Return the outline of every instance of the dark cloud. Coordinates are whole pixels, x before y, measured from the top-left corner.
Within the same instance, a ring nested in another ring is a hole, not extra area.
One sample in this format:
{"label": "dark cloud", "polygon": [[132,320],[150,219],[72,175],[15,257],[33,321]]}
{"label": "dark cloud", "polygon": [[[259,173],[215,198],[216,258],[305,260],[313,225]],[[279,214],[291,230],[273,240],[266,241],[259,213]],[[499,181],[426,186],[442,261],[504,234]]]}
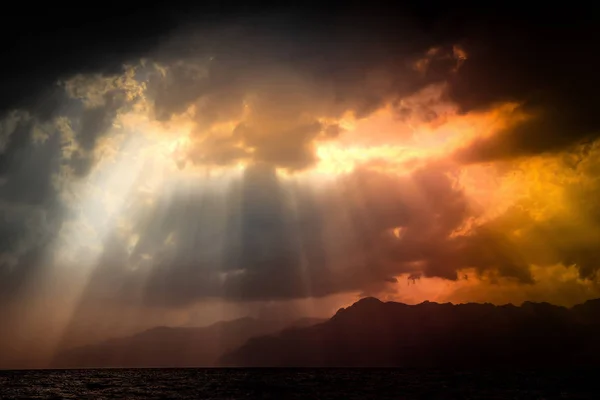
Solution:
{"label": "dark cloud", "polygon": [[126,62],[136,62],[146,53],[156,46],[162,37],[179,23],[176,15],[185,9],[183,4],[174,3],[168,8],[165,3],[142,7],[138,4],[118,4],[109,2],[91,12],[84,8],[73,8],[66,12],[63,8],[52,5],[38,5],[34,14],[29,5],[16,3],[5,15],[23,22],[19,29],[5,24],[0,30],[0,34],[7,39],[3,44],[3,53],[5,61],[0,68],[0,87],[3,94],[0,98],[0,116],[7,110],[19,108],[35,109],[37,113],[41,112],[40,107],[48,109],[47,115],[55,102],[48,102],[48,95],[54,92],[57,81],[82,73],[119,73]]}
{"label": "dark cloud", "polygon": [[[83,107],[64,93],[52,98],[61,98],[60,107],[53,107],[52,115],[46,113],[44,107],[6,114],[2,127],[2,150],[0,154],[0,214],[2,218],[0,261],[1,286],[4,296],[10,297],[17,294],[27,280],[51,259],[50,245],[56,240],[64,220],[73,204],[68,204],[61,196],[65,184],[87,174],[93,166],[95,141],[109,129],[116,114],[116,109],[109,100],[105,106],[79,112]],[[72,124],[76,130],[72,136],[67,135]],[[65,126],[64,121],[70,121]]]}
{"label": "dark cloud", "polygon": [[[366,213],[362,217],[364,221],[359,227],[365,243],[372,243],[373,248],[380,248],[376,255],[379,263],[387,262],[390,275],[396,275],[402,272],[422,271],[426,276],[456,280],[458,270],[466,268],[474,268],[483,273],[489,270],[497,270],[501,276],[514,277],[524,282],[531,282],[528,264],[514,258],[518,253],[503,233],[490,234],[485,226],[466,235],[452,235],[470,218],[478,215],[471,207],[462,190],[453,185],[453,179],[448,174],[447,166],[438,167],[434,165],[417,170],[408,178],[401,178],[368,172],[362,179],[363,184],[354,186],[358,192],[366,194]],[[397,237],[389,232],[392,228],[401,228]],[[373,184],[381,186],[374,190]],[[371,186],[371,190],[367,189],[367,183]]]}
{"label": "dark cloud", "polygon": [[18,292],[22,285],[36,270],[45,256],[44,249],[59,229],[63,210],[56,198],[56,191],[52,181],[52,174],[60,167],[60,143],[57,135],[45,136],[44,132],[38,131],[39,137],[34,143],[35,129],[41,129],[29,116],[19,115],[12,130],[7,136],[4,150],[0,155],[0,290],[2,297],[9,297]]}
{"label": "dark cloud", "polygon": [[600,58],[589,50],[595,47],[598,34],[598,26],[596,18],[590,15],[583,15],[583,10],[545,10],[536,18],[526,18],[516,15],[510,21],[502,19],[502,13],[496,18],[485,20],[486,24],[471,24],[465,31],[464,48],[469,55],[468,60],[450,80],[447,95],[465,111],[490,108],[493,104],[508,101],[520,103],[518,111],[530,115],[532,119],[500,132],[491,138],[478,140],[458,153],[458,158],[466,162],[475,162],[509,158],[546,152],[554,152],[598,136],[600,122],[594,107],[599,79]]}
{"label": "dark cloud", "polygon": [[[449,40],[440,40],[422,29],[410,17],[392,22],[381,13],[375,17],[358,18],[353,7],[336,17],[286,13],[268,13],[227,20],[215,27],[195,26],[177,33],[147,57],[156,62],[161,66],[148,74],[148,97],[157,120],[166,121],[184,113],[191,114],[195,122],[194,139],[196,146],[189,155],[191,160],[198,164],[214,163],[219,164],[245,159],[269,163],[292,170],[305,168],[315,162],[314,141],[335,138],[340,132],[333,121],[348,111],[361,119],[391,102],[397,102],[432,83],[445,80],[463,61],[456,56]],[[426,71],[419,70],[415,65],[433,45],[439,45],[439,53],[429,57]],[[223,127],[223,123],[238,124],[237,128]],[[429,111],[428,118],[435,117]]]}
{"label": "dark cloud", "polygon": [[117,110],[123,106],[124,101],[118,98],[117,95],[110,93],[105,96],[105,104],[85,110],[82,114],[80,122],[80,133],[77,138],[80,145],[83,150],[88,151],[93,150],[96,144],[99,135],[106,131],[110,128],[115,117]]}
{"label": "dark cloud", "polygon": [[[160,306],[178,306],[209,298],[243,301],[320,297],[343,292],[377,292],[387,285],[397,283],[396,276],[405,273],[456,280],[460,269],[473,268],[482,275],[492,271],[500,276],[513,278],[523,283],[533,283],[528,263],[518,257],[517,243],[501,232],[485,226],[466,235],[451,235],[469,218],[476,214],[470,207],[464,194],[447,174],[447,168],[430,166],[403,177],[361,169],[322,190],[280,179],[268,163],[247,168],[242,177],[232,181],[220,190],[189,186],[174,189],[152,206],[132,216],[133,230],[125,233],[113,232],[86,292],[93,300],[106,297]],[[133,248],[126,249],[132,237],[139,238]]]}
{"label": "dark cloud", "polygon": [[[502,101],[520,102],[519,111],[532,116],[530,120],[470,144],[456,154],[458,161],[470,163],[559,150],[597,134],[598,122],[593,104],[598,86],[598,59],[594,53],[596,25],[549,9],[538,15],[514,16],[515,11],[502,8],[490,13],[468,8],[424,10],[420,5],[395,11],[376,2],[367,7],[337,3],[312,13],[297,5],[270,9],[245,7],[229,14],[226,6],[209,5],[202,16],[179,6],[174,13],[165,13],[163,6],[141,10],[120,5],[123,17],[109,17],[114,11],[98,11],[97,16],[51,18],[37,25],[39,33],[56,26],[52,35],[21,35],[7,50],[6,72],[0,76],[2,128],[0,135],[0,211],[7,222],[2,230],[2,265],[31,261],[48,240],[46,233],[59,231],[65,206],[56,177],[72,182],[85,177],[97,162],[96,151],[119,115],[144,98],[158,121],[166,122],[185,112],[194,113],[193,145],[187,160],[197,164],[228,165],[238,161],[265,163],[264,170],[251,169],[223,195],[193,191],[167,195],[137,220],[138,241],[131,255],[116,231],[107,245],[97,274],[122,278],[123,285],[153,303],[183,303],[202,297],[257,299],[318,296],[388,283],[399,273],[420,270],[426,275],[455,279],[457,269],[468,266],[531,282],[526,260],[516,256],[519,244],[486,228],[465,236],[451,236],[472,214],[463,193],[454,186],[445,166],[426,165],[405,179],[361,169],[339,181],[330,195],[283,183],[274,175],[273,166],[299,171],[315,163],[315,142],[340,136],[340,128],[330,121],[349,111],[360,119],[389,103],[397,106],[398,115],[430,121],[439,117],[432,103],[406,108],[399,101],[433,83],[446,83],[445,95],[464,112],[487,109]],[[581,265],[582,276],[593,276],[595,251],[580,244],[558,244],[556,261]],[[535,236],[554,236],[556,231],[538,224]],[[134,94],[133,84],[146,84],[144,95]],[[126,63],[138,67],[133,78],[127,75]],[[67,20],[75,20],[79,33],[71,32]],[[33,221],[18,207],[32,207]],[[60,118],[68,119],[68,128],[56,126]],[[356,255],[351,259],[340,256],[345,253]]]}
{"label": "dark cloud", "polygon": [[[305,20],[286,14],[248,18],[243,24],[233,23],[167,43],[156,57],[168,65],[176,61],[154,95],[157,116],[164,119],[186,110],[194,103],[200,130],[205,130],[216,122],[239,117],[247,104],[259,114],[254,126],[272,143],[280,137],[294,143],[299,152],[290,158],[303,161],[299,165],[311,163],[310,150],[297,143],[306,137],[281,133],[287,131],[278,127],[272,133],[260,110],[267,110],[272,117],[291,121],[288,129],[317,121],[317,117],[338,117],[345,111],[351,111],[358,117],[364,117],[388,103],[395,103],[431,83],[443,82],[447,83],[445,95],[464,112],[489,109],[502,102],[515,102],[521,104],[516,112],[532,116],[528,121],[515,124],[490,138],[477,140],[457,153],[457,160],[470,163],[560,150],[596,135],[598,124],[593,105],[596,95],[598,58],[589,51],[594,47],[598,24],[589,18],[578,19],[575,25],[564,21],[577,16],[570,11],[547,10],[534,14],[514,15],[514,10],[501,8],[494,13],[487,13],[480,9],[463,10],[458,6],[453,12],[423,16],[418,13],[392,24],[384,15],[385,8],[375,6],[360,19],[351,7],[330,20],[313,17]],[[400,106],[398,115],[418,114],[426,120],[433,120],[438,116],[434,108],[424,103],[410,109]],[[207,54],[201,61],[201,72],[185,65],[185,60],[198,63],[198,54]],[[299,115],[308,115],[312,120],[295,121]],[[281,159],[275,162],[287,166]]]}
{"label": "dark cloud", "polygon": [[[203,16],[171,3],[168,13],[152,18],[161,8],[149,8],[134,18],[110,18],[101,12],[82,29],[81,38],[66,40],[66,32],[58,30],[28,51],[47,54],[34,62],[15,46],[15,63],[9,63],[12,73],[20,71],[36,78],[14,87],[16,81],[9,77],[3,84],[11,95],[0,109],[20,108],[33,109],[47,120],[61,99],[39,101],[42,93],[55,90],[56,81],[80,73],[117,74],[123,63],[136,64],[142,56],[167,66],[166,72],[151,75],[147,90],[157,119],[166,120],[195,106],[199,137],[215,124],[238,118],[248,104],[257,115],[249,129],[259,130],[265,141],[221,140],[214,148],[215,154],[191,154],[194,161],[222,163],[251,156],[238,148],[258,147],[258,160],[275,162],[295,169],[312,163],[311,140],[300,127],[317,123],[318,117],[338,116],[348,109],[360,117],[366,116],[388,102],[398,100],[433,82],[449,82],[447,96],[464,111],[488,108],[501,101],[522,102],[521,111],[536,116],[533,120],[502,132],[492,138],[476,142],[459,153],[459,159],[471,162],[556,150],[592,135],[597,131],[593,108],[597,58],[589,51],[594,45],[596,23],[578,15],[577,24],[568,24],[571,12],[548,9],[538,13],[514,15],[514,9],[501,7],[493,13],[485,12],[482,8],[438,5],[432,9],[408,5],[394,9],[389,4],[375,2],[365,10],[354,5],[337,3],[318,10],[291,5],[278,7],[249,5],[235,11],[225,4],[207,6]],[[99,130],[108,125],[117,102],[85,111],[83,122],[87,133],[80,138],[83,148],[92,148]],[[288,137],[290,164],[271,155],[272,140]],[[289,119],[288,127],[271,126],[264,119],[264,109],[274,119]],[[430,119],[436,115],[433,109],[413,110]],[[457,42],[466,53],[457,54],[451,47]],[[326,127],[324,137],[332,134]],[[159,22],[151,27],[150,19]],[[401,108],[400,113],[412,112]]]}

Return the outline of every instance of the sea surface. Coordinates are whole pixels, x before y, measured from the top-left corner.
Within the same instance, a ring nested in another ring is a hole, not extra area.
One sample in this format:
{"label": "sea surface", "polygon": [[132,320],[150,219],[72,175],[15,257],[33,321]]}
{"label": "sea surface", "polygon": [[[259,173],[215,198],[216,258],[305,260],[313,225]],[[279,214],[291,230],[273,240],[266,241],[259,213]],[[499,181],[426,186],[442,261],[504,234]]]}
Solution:
{"label": "sea surface", "polygon": [[0,399],[255,399],[475,399],[600,399],[600,376],[597,370],[508,371],[504,370],[469,371],[387,369],[325,369],[115,369],[0,371]]}

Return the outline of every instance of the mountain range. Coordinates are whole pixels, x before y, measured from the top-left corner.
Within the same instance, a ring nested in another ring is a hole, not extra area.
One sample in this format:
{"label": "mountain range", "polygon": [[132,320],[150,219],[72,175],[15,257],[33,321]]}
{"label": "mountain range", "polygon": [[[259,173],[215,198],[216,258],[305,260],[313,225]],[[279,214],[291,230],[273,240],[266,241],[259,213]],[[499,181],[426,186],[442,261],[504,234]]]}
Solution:
{"label": "mountain range", "polygon": [[98,344],[74,348],[58,354],[51,366],[59,368],[104,367],[194,367],[205,366],[248,367],[348,367],[357,366],[380,367],[482,367],[600,365],[600,298],[569,308],[543,303],[524,302],[521,306],[467,303],[458,305],[427,302],[415,305],[382,301],[371,297],[360,300],[349,307],[341,309],[329,320],[307,318],[290,323],[243,318],[200,328],[157,327],[129,337],[109,340]]}
{"label": "mountain range", "polygon": [[545,303],[524,302],[523,306],[482,304],[441,304],[426,302],[416,305],[380,301],[374,298],[365,298],[347,308],[342,308],[327,322],[304,328],[289,330],[275,335],[252,338],[242,346],[224,355],[220,360],[221,366],[284,367],[320,366],[421,367],[470,367],[600,365],[600,299],[588,301],[570,309]]}
{"label": "mountain range", "polygon": [[95,344],[71,348],[57,354],[51,364],[51,368],[125,368],[148,367],[190,367],[215,366],[220,356],[224,353],[242,345],[250,338],[280,331],[287,328],[309,326],[325,320],[314,318],[305,318],[293,321],[262,320],[247,317],[230,321],[222,321],[206,327],[156,327],[128,337],[111,339]]}

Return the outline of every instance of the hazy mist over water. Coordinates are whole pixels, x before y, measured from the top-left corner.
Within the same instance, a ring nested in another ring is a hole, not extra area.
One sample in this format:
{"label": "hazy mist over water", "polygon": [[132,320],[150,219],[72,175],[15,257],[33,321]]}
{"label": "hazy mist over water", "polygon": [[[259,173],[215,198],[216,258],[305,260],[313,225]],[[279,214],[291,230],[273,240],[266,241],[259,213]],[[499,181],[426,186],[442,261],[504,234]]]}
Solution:
{"label": "hazy mist over water", "polygon": [[374,399],[596,399],[600,393],[593,370],[513,371],[501,370],[465,371],[402,369],[309,368],[304,369],[120,369],[0,371],[0,399],[223,399]]}

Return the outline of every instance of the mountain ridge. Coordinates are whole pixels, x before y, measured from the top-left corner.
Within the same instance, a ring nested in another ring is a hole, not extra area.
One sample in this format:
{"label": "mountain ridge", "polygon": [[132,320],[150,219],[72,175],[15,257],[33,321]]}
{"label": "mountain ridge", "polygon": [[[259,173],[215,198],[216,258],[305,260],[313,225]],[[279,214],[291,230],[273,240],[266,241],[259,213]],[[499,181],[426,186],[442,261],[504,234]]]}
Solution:
{"label": "mountain ridge", "polygon": [[427,301],[413,305],[396,302],[384,302],[374,297],[365,297],[347,307],[340,308],[330,319],[305,318],[291,322],[260,320],[248,317],[227,321],[220,321],[205,327],[179,327],[157,326],[123,338],[113,338],[97,344],[62,351],[53,361],[52,367],[61,368],[102,367],[146,367],[263,366],[269,367],[322,366],[489,366],[518,364],[523,365],[549,365],[555,363],[595,365],[600,358],[600,345],[594,343],[600,332],[600,299],[593,299],[569,308],[548,303],[527,301],[518,306],[512,304],[496,305],[489,303],[439,303]]}
{"label": "mountain ridge", "polygon": [[251,338],[245,344],[221,357],[219,365],[228,366],[293,367],[298,366],[425,366],[492,366],[505,365],[598,364],[600,359],[600,346],[594,342],[600,331],[600,299],[590,300],[570,308],[545,303],[525,302],[520,306],[473,303],[460,304],[425,302],[415,305],[393,302],[383,302],[370,296],[360,300],[348,307],[339,309],[329,321],[310,327],[269,336]]}
{"label": "mountain ridge", "polygon": [[204,327],[180,327],[156,326],[126,337],[111,338],[98,343],[66,349],[58,353],[51,362],[50,368],[82,368],[167,367],[201,367],[214,366],[221,355],[225,352],[243,344],[249,337],[264,335],[287,329],[319,323],[322,319],[308,317],[292,321],[264,320],[247,317],[226,321],[220,321]]}

